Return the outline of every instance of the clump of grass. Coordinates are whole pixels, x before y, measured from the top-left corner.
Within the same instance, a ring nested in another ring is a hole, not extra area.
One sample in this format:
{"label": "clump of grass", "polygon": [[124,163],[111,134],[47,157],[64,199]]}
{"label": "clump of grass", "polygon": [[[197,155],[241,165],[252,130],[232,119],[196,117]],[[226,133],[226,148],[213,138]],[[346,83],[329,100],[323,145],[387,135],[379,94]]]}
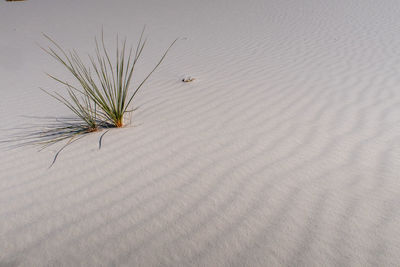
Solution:
{"label": "clump of grass", "polygon": [[[142,54],[147,40],[143,38],[144,28],[134,50],[132,46],[128,49],[126,43],[126,39],[122,42],[117,39],[115,59],[111,59],[110,54],[105,45],[103,31],[99,42],[95,37],[95,53],[87,59],[88,65],[84,62],[75,50],[65,50],[51,38],[44,34],[45,38],[49,40],[52,45],[42,49],[68,70],[74,79],[74,83],[61,79],[49,74],[49,77],[66,87],[66,94],[54,93],[41,89],[64,105],[74,113],[75,117],[58,118],[52,117],[41,118],[47,122],[45,124],[35,125],[23,128],[24,132],[20,134],[14,134],[7,140],[0,140],[0,144],[9,144],[10,149],[27,145],[40,145],[42,150],[60,142],[65,143],[56,153],[50,167],[54,164],[59,154],[68,146],[90,133],[105,129],[122,127],[126,124],[124,120],[125,115],[134,111],[130,107],[136,95],[143,85],[160,65],[177,39],[171,43],[158,62],[154,67],[134,89],[132,83],[136,65]],[[100,135],[99,144],[100,150],[103,137],[109,130]]]}
{"label": "clump of grass", "polygon": [[[14,133],[8,140],[0,140],[0,145],[7,144],[9,148],[15,148],[27,145],[41,145],[41,150],[62,142],[66,142],[56,153],[50,167],[55,163],[59,154],[68,146],[90,133],[115,127],[119,128],[125,126],[124,116],[134,110],[129,108],[136,95],[143,85],[160,65],[177,39],[169,46],[155,66],[134,89],[131,85],[136,65],[141,56],[147,40],[143,38],[144,28],[135,49],[132,46],[127,50],[126,39],[122,42],[117,39],[117,43],[114,61],[111,60],[110,54],[105,45],[103,31],[99,42],[95,37],[95,52],[93,56],[89,56],[89,64],[85,64],[76,51],[65,50],[51,38],[44,34],[53,46],[43,50],[63,65],[75,80],[75,84],[48,74],[53,79],[66,87],[66,94],[51,93],[43,89],[42,90],[70,109],[76,117],[67,117],[62,118],[50,117],[41,118],[45,123],[23,127],[23,133]],[[107,129],[99,138],[99,150],[101,147],[103,136],[109,131]]]}
{"label": "clump of grass", "polygon": [[141,56],[147,40],[143,39],[144,29],[143,29],[134,53],[132,45],[128,50],[126,46],[126,38],[122,43],[117,39],[117,44],[114,64],[111,59],[110,54],[105,45],[103,31],[101,34],[101,39],[99,42],[95,37],[95,52],[94,56],[89,55],[90,64],[85,64],[81,58],[75,50],[70,51],[66,51],[51,38],[44,34],[44,36],[55,46],[44,50],[51,56],[64,66],[73,76],[79,86],[72,86],[71,83],[49,74],[51,78],[66,86],[69,98],[64,97],[57,93],[52,94],[47,92],[70,109],[83,121],[87,124],[87,131],[95,131],[99,128],[98,121],[105,125],[119,128],[125,125],[124,118],[126,113],[133,111],[129,108],[132,101],[144,84],[162,62],[171,48],[177,40],[173,41],[156,65],[145,77],[136,88],[131,89],[131,83],[137,62]]}

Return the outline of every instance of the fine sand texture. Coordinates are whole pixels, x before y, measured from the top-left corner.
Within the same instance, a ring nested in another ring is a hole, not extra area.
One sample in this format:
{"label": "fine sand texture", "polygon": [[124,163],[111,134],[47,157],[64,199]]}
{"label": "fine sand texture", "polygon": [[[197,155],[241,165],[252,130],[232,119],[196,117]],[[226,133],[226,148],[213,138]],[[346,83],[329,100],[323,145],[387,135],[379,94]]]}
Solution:
{"label": "fine sand texture", "polygon": [[[48,44],[41,34],[46,33],[67,49],[75,48],[84,55],[94,50],[94,38],[103,28],[107,45],[112,48],[117,34],[136,44],[144,24],[149,39],[137,68],[137,83],[151,69],[174,38],[180,39],[134,101],[130,126],[120,129],[112,129],[103,137],[100,151],[98,142],[102,132],[90,134],[65,148],[52,167],[48,168],[62,143],[39,152],[37,147],[9,148],[7,143],[0,146],[0,266],[400,266],[400,6],[398,0],[134,0],[30,0],[15,2],[0,1],[0,140],[27,133],[45,122],[44,117],[64,117],[72,115],[69,110],[37,88],[63,93],[64,88],[46,76],[45,71],[66,79],[71,78],[62,67],[39,48]],[[196,79],[191,82],[181,82],[186,75]]]}

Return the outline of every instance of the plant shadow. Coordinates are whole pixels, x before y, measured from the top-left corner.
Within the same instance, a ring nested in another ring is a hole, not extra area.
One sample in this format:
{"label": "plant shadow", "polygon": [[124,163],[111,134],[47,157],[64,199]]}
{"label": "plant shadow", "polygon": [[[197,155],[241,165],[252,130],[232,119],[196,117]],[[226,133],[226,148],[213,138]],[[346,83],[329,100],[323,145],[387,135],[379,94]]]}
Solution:
{"label": "plant shadow", "polygon": [[115,126],[109,123],[100,120],[96,121],[98,126],[96,129],[92,129],[84,122],[81,119],[73,117],[50,117],[28,116],[21,116],[28,119],[34,119],[39,121],[39,123],[23,124],[25,126],[13,128],[9,137],[4,140],[0,140],[0,144],[5,144],[7,148],[14,149],[29,146],[35,146],[39,147],[39,152],[56,144],[62,144],[61,148],[58,149],[49,168],[53,166],[61,152],[67,147],[73,143],[89,135],[89,134],[98,133],[103,131],[99,138],[98,144],[98,148],[101,149],[103,137],[111,128],[115,128]]}

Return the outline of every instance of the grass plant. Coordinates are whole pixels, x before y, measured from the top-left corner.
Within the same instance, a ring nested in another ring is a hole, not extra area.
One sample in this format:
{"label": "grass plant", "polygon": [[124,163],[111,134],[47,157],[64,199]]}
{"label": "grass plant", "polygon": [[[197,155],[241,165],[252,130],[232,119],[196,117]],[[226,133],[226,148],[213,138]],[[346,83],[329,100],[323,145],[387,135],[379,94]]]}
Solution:
{"label": "grass plant", "polygon": [[147,40],[143,39],[144,29],[143,29],[134,53],[132,45],[128,50],[126,46],[126,39],[121,43],[117,36],[115,59],[111,59],[110,54],[105,45],[103,31],[99,42],[95,37],[95,52],[94,56],[89,56],[90,63],[86,65],[75,50],[70,51],[66,51],[49,36],[43,35],[55,46],[44,50],[51,56],[64,66],[73,76],[79,86],[72,86],[71,83],[49,74],[51,78],[66,86],[69,98],[64,97],[57,93],[52,94],[47,92],[70,109],[88,125],[88,129],[93,130],[98,129],[97,121],[99,120],[106,124],[116,127],[122,127],[125,125],[124,118],[125,114],[132,111],[129,107],[132,101],[144,84],[159,66],[162,62],[171,48],[177,40],[173,41],[155,66],[135,88],[131,89],[131,83],[137,62],[141,56]]}
{"label": "grass plant", "polygon": [[87,64],[81,59],[76,50],[65,50],[45,33],[44,37],[53,45],[42,49],[63,66],[74,78],[75,82],[73,83],[49,74],[48,76],[66,87],[66,93],[62,94],[41,89],[71,110],[76,116],[72,118],[43,118],[47,123],[23,128],[24,132],[20,134],[15,134],[8,140],[0,141],[0,144],[16,144],[9,147],[18,147],[28,145],[41,145],[41,150],[63,141],[64,145],[57,151],[50,167],[54,164],[58,156],[65,148],[86,135],[104,129],[109,129],[100,135],[99,144],[99,150],[103,138],[110,128],[117,128],[122,127],[126,124],[124,120],[126,114],[135,110],[130,108],[135,97],[143,85],[160,65],[177,39],[168,47],[158,62],[137,86],[133,88],[132,83],[136,65],[141,57],[147,40],[143,38],[144,28],[134,50],[132,46],[128,49],[125,40],[121,42],[117,36],[115,58],[111,57],[105,45],[103,30],[99,41],[95,37],[95,53],[88,58]]}

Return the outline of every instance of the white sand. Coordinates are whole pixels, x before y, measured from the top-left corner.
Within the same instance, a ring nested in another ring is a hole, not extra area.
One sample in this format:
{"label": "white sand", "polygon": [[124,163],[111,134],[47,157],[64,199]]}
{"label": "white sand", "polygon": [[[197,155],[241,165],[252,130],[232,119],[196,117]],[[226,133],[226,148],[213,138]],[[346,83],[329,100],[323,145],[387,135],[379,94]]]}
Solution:
{"label": "white sand", "polygon": [[[22,115],[47,116],[68,116],[68,110],[40,91],[38,87],[62,89],[44,75],[45,71],[64,76],[65,70],[41,51],[37,44],[47,45],[40,32],[48,33],[67,48],[77,48],[83,52],[92,51],[94,37],[103,25],[108,43],[118,33],[135,43],[145,23],[150,40],[140,66],[140,76],[151,68],[168,45],[175,37],[187,37],[175,46],[162,66],[150,80],[133,105],[141,108],[133,114],[132,127],[110,131],[104,138],[102,150],[97,149],[99,134],[93,134],[69,146],[51,169],[47,169],[58,147],[39,152],[31,146],[12,151],[0,148],[0,266],[400,266],[400,7],[397,0],[248,0],[167,0],[108,1],[104,0],[30,0],[25,2],[0,2],[0,106],[1,138],[5,138],[12,129],[27,123],[41,123],[36,119],[25,119]],[[198,79],[190,84],[179,80],[187,74]]]}

